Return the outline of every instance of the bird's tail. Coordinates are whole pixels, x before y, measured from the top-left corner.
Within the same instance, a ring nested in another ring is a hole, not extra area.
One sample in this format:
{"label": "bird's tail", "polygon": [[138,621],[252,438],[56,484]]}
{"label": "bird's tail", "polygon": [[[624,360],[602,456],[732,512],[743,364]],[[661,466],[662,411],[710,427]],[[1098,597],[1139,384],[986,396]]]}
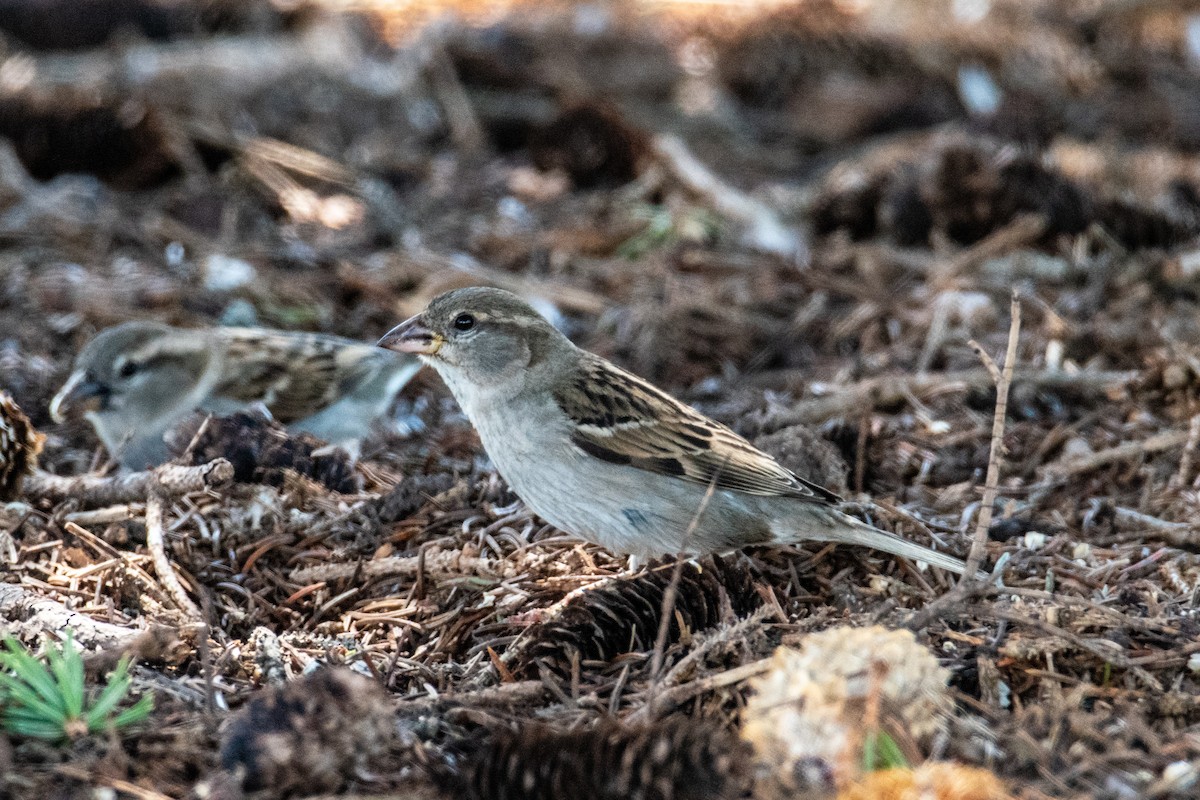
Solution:
{"label": "bird's tail", "polygon": [[960,574],[965,574],[966,565],[959,559],[907,540],[895,534],[878,529],[832,508],[819,508],[820,513],[804,516],[802,524],[784,528],[791,521],[785,520],[775,534],[780,543],[790,543],[798,541],[825,541],[858,545],[923,562]]}

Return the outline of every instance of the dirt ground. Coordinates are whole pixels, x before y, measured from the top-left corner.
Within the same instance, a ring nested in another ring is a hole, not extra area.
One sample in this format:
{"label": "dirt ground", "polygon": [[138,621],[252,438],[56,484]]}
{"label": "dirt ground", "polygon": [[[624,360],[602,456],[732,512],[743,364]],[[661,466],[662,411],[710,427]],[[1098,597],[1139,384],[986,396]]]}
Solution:
{"label": "dirt ground", "polygon": [[[665,2],[364,4],[342,14],[312,3],[88,2],[0,1],[0,383],[46,438],[36,472],[0,511],[0,625],[32,646],[71,627],[102,673],[121,651],[137,656],[134,688],[157,698],[149,723],[59,746],[0,735],[0,797],[361,797],[769,797],[762,754],[741,735],[754,684],[776,649],[838,625],[909,630],[947,671],[950,703],[931,736],[919,736],[885,706],[851,725],[882,724],[911,765],[940,760],[985,769],[1015,798],[1196,797],[1200,776],[1200,464],[1200,2],[821,0],[767,6]],[[984,512],[997,392],[990,362],[1013,368],[990,522],[981,527],[986,585],[848,546],[764,549],[631,571],[625,559],[567,538],[530,514],[492,469],[473,431],[435,375],[414,378],[356,464],[311,458],[311,448],[266,446],[279,431],[250,416],[222,423],[174,481],[121,481],[86,423],[53,424],[47,408],[79,348],[99,330],[129,318],[321,331],[371,342],[440,291],[473,283],[505,286],[536,300],[576,342],[657,383],[855,503],[872,523],[965,558]],[[812,761],[786,779],[794,797],[895,797],[843,763]],[[1002,797],[950,781],[928,797]]]}

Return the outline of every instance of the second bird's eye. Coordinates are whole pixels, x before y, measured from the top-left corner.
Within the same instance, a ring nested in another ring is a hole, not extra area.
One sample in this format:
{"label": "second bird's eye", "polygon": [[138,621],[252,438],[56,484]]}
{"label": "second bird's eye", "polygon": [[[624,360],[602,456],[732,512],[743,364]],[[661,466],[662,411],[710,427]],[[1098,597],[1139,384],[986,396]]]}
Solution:
{"label": "second bird's eye", "polygon": [[454,328],[461,331],[469,330],[475,326],[476,322],[475,318],[471,314],[465,313],[460,314],[454,319],[453,324]]}
{"label": "second bird's eye", "polygon": [[133,362],[125,362],[119,369],[118,373],[120,377],[125,378],[132,377],[137,372],[138,368],[137,364]]}

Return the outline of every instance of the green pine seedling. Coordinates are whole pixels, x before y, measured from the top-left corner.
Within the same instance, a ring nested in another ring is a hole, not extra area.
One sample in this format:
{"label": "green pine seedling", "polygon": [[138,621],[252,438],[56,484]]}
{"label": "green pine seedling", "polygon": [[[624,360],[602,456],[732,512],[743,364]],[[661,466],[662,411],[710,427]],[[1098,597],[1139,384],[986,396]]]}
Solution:
{"label": "green pine seedling", "polygon": [[905,768],[909,767],[907,760],[893,738],[885,732],[876,730],[867,734],[864,742],[862,767],[864,772],[868,772],[896,768]]}
{"label": "green pine seedling", "polygon": [[85,683],[83,660],[70,631],[61,645],[47,644],[44,662],[36,658],[14,637],[4,639],[6,651],[0,651],[0,727],[15,735],[58,741],[73,739],[86,734],[122,728],[145,719],[153,709],[153,697],[146,694],[134,705],[116,712],[130,690],[129,657],[123,657],[110,675],[107,683],[94,698],[89,698]]}
{"label": "green pine seedling", "polygon": [[692,209],[681,212],[678,216],[665,206],[637,206],[632,213],[633,217],[645,221],[645,227],[621,244],[616,251],[618,255],[627,260],[637,260],[649,252],[672,244],[684,238],[711,237],[717,234],[720,226],[715,215],[702,209]]}

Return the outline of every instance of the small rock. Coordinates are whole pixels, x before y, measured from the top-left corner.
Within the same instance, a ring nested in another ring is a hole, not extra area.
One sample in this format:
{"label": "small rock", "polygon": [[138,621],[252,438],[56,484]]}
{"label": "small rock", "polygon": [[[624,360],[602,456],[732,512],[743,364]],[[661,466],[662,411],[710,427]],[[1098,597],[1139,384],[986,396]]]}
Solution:
{"label": "small rock", "polygon": [[204,259],[203,266],[203,285],[206,290],[219,292],[230,291],[252,283],[257,277],[256,270],[248,261],[220,254],[211,254]]}
{"label": "small rock", "polygon": [[1024,547],[1029,550],[1038,550],[1045,546],[1047,539],[1046,534],[1035,531],[1029,531],[1024,535],[1023,540]]}
{"label": "small rock", "polygon": [[1065,442],[1062,448],[1061,457],[1063,461],[1073,460],[1086,457],[1092,455],[1094,451],[1090,444],[1084,439],[1080,437],[1072,437]]}

